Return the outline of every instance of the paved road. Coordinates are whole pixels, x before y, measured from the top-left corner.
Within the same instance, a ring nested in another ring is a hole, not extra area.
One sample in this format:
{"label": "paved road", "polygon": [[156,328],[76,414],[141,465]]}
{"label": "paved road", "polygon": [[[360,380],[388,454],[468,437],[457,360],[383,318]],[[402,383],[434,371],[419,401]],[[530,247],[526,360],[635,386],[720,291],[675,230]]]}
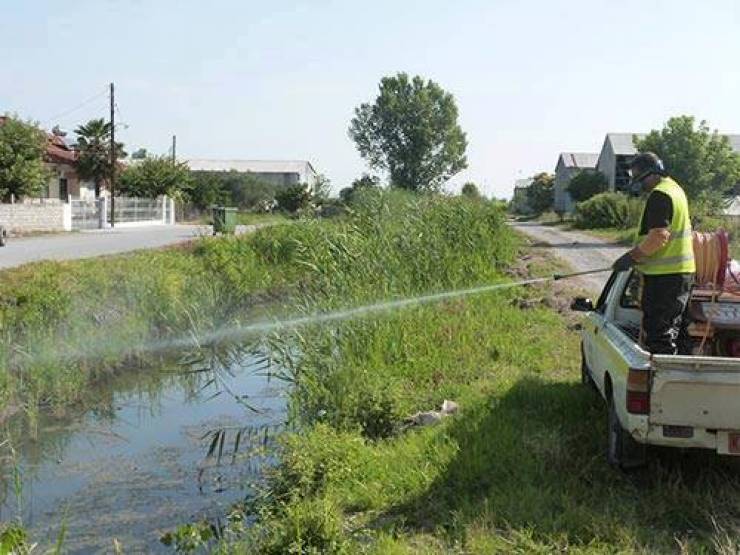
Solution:
{"label": "paved road", "polygon": [[[582,233],[571,231],[566,231],[553,226],[542,225],[535,222],[514,222],[510,225],[543,246],[552,249],[553,254],[565,261],[576,271],[608,267],[627,249],[621,245],[616,245]],[[577,278],[585,288],[595,293],[600,292],[609,276],[609,272]]]}
{"label": "paved road", "polygon": [[[86,258],[145,249],[152,249],[188,241],[201,236],[211,234],[211,226],[187,225],[175,225],[173,226],[156,226],[133,228],[117,228],[113,230],[100,230],[54,235],[48,235],[24,238],[10,238],[6,246],[0,249],[0,268],[16,267],[26,263],[42,260],[64,260]],[[254,230],[255,226],[239,226],[238,232],[242,233]]]}

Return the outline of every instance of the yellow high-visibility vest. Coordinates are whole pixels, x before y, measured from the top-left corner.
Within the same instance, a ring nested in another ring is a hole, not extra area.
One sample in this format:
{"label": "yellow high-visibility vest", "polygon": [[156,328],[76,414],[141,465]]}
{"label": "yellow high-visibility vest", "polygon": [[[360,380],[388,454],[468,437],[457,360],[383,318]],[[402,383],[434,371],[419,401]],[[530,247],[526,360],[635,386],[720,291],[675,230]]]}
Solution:
{"label": "yellow high-visibility vest", "polygon": [[[693,240],[688,203],[684,191],[675,181],[668,177],[664,177],[650,194],[658,191],[669,196],[672,202],[673,212],[672,220],[669,228],[671,236],[667,244],[637,265],[638,270],[647,275],[690,274],[696,271],[693,247]],[[645,208],[643,210],[638,229],[637,245],[645,238],[645,234],[639,235],[645,215]]]}

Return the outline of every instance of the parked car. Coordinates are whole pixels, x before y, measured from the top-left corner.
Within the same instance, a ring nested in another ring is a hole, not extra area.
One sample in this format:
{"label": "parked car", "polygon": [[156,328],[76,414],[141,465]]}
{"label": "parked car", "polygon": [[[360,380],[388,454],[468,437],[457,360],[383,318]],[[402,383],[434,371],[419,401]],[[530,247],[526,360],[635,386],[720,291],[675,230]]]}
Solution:
{"label": "parked car", "polygon": [[[696,343],[693,355],[652,355],[639,345],[641,313],[638,302],[640,286],[639,273],[631,271],[612,274],[595,305],[589,299],[577,298],[572,305],[573,310],[588,312],[582,326],[582,382],[595,390],[606,400],[608,415],[608,462],[623,469],[641,466],[647,461],[648,446],[655,445],[678,448],[699,448],[712,450],[719,454],[740,456],[740,357],[740,297],[733,295],[716,298],[707,297],[700,289],[692,293],[691,310],[693,317],[692,331]],[[706,328],[710,323],[702,318],[711,318],[711,333]]]}

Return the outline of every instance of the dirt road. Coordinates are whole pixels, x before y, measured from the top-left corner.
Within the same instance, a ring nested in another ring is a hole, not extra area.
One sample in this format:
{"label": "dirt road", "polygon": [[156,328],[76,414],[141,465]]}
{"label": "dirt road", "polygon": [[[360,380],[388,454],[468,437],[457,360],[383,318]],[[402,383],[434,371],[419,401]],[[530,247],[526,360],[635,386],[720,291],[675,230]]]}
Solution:
{"label": "dirt road", "polygon": [[[614,260],[627,250],[624,246],[610,243],[579,232],[562,230],[555,226],[545,225],[534,222],[513,222],[509,224],[515,229],[528,236],[540,246],[552,249],[553,254],[566,262],[576,271],[608,267],[612,264]],[[609,272],[577,278],[583,287],[595,294],[601,291],[609,275]]]}

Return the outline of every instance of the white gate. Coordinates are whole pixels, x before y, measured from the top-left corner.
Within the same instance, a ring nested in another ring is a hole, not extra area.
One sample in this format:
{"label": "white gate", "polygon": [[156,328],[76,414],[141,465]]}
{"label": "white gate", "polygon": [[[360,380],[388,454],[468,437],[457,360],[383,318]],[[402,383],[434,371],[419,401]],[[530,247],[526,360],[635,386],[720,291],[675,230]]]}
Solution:
{"label": "white gate", "polygon": [[72,221],[72,230],[98,229],[101,228],[101,208],[102,200],[74,200],[70,200]]}

